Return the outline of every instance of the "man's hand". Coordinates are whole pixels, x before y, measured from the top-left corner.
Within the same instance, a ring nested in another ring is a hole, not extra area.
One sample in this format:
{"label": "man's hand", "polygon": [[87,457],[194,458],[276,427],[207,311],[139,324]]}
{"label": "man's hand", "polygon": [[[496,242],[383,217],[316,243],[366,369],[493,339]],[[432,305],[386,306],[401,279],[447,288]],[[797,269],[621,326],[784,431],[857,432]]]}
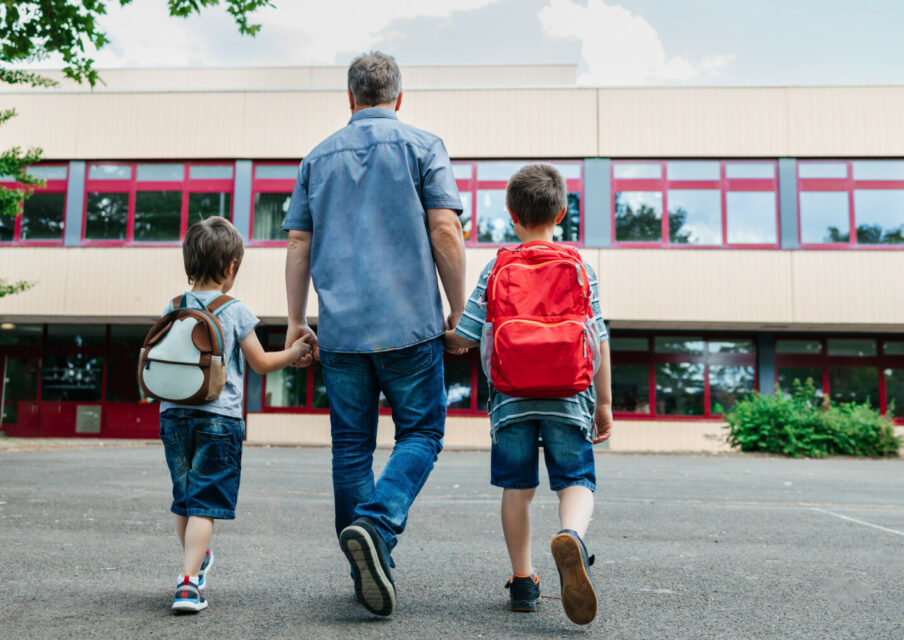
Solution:
{"label": "man's hand", "polygon": [[310,366],[314,360],[319,360],[319,348],[316,336],[308,324],[297,324],[289,323],[288,325],[285,345],[285,349],[290,349],[298,339],[311,346],[311,352],[303,356],[298,360],[291,365],[297,368]]}
{"label": "man's hand", "polygon": [[445,321],[446,335],[444,341],[444,350],[448,353],[455,355],[461,355],[467,352],[468,348],[459,348],[450,346],[450,332],[454,333],[455,328],[461,315],[461,312],[451,312]]}
{"label": "man's hand", "polygon": [[595,409],[594,418],[595,434],[592,440],[592,444],[598,444],[604,442],[610,438],[612,429],[612,424],[613,420],[611,406],[607,405],[598,404]]}

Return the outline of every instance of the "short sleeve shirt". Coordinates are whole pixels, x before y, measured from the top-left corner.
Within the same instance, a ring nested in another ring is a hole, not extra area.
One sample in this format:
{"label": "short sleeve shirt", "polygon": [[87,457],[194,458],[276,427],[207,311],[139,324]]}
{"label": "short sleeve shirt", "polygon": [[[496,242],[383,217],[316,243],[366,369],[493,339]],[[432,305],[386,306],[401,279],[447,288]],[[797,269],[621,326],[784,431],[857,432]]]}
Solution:
{"label": "short sleeve shirt", "polygon": [[[260,321],[241,301],[236,301],[224,309],[217,316],[223,330],[223,351],[227,360],[227,373],[225,385],[220,394],[214,401],[201,405],[185,405],[161,401],[160,412],[172,408],[183,408],[200,410],[231,417],[242,418],[243,414],[244,364],[240,343],[254,328]],[[187,303],[190,308],[202,308],[200,302],[207,306],[222,294],[217,291],[202,291],[200,292],[187,292]],[[161,315],[171,312],[173,308],[171,302]]]}
{"label": "short sleeve shirt", "polygon": [[[537,419],[546,419],[573,425],[581,429],[585,438],[591,441],[593,430],[593,417],[595,406],[595,391],[593,383],[585,390],[573,396],[564,398],[524,398],[508,396],[497,391],[490,382],[488,408],[491,424],[491,432],[494,436],[497,430],[521,421]],[[486,303],[485,292],[489,276],[495,263],[494,258],[484,269],[475,288],[467,302],[466,307],[455,329],[457,334],[474,342],[480,342],[484,334],[483,330],[486,320]],[[584,262],[591,290],[591,305],[594,316],[593,321],[599,333],[600,341],[609,340],[600,305],[597,276],[591,266]]]}
{"label": "short sleeve shirt", "polygon": [[445,208],[461,213],[462,207],[450,160],[440,137],[399,122],[394,111],[383,108],[369,108],[356,112],[347,126],[320,143],[302,162],[282,229],[312,232],[311,275],[319,299],[318,343],[326,351],[367,353],[404,348],[440,336],[444,329],[440,293],[427,225],[426,209]]}

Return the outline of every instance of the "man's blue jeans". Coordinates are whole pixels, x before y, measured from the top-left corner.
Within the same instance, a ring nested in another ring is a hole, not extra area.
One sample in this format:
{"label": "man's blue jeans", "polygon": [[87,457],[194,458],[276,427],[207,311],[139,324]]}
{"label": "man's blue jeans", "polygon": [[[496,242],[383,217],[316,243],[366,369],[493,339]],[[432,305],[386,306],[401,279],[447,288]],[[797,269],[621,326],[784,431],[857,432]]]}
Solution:
{"label": "man's blue jeans", "polygon": [[[337,534],[359,516],[371,518],[390,550],[396,545],[398,535],[404,530],[409,509],[426,480],[442,447],[446,411],[442,337],[396,351],[357,354],[320,351],[320,357],[330,408],[333,461],[332,469],[335,504],[335,525]],[[373,454],[376,445],[379,399],[382,390],[390,406],[395,427],[395,444],[391,455],[378,481],[374,483]]]}

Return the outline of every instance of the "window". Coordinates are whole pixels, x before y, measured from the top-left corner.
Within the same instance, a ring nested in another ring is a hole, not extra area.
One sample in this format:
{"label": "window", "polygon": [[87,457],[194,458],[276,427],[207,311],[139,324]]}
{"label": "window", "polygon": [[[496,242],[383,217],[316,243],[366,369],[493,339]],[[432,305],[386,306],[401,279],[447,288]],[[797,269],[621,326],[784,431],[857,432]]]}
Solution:
{"label": "window", "polygon": [[859,161],[798,161],[798,185],[800,232],[801,246],[823,246],[835,248],[880,247],[904,247],[904,160],[863,160]]}
{"label": "window", "polygon": [[623,417],[649,416],[662,418],[675,416],[707,418],[722,415],[738,400],[756,389],[755,350],[753,339],[749,338],[672,335],[644,335],[615,333],[611,341],[613,411]]}
{"label": "window", "polygon": [[[0,247],[3,243],[46,245],[61,245],[63,241],[68,171],[67,165],[36,165],[28,168],[28,173],[46,181],[45,187],[36,188],[28,199],[22,204],[21,213],[14,218],[0,215]],[[0,177],[0,186],[10,189],[29,188],[14,181],[7,176]]]}
{"label": "window", "polygon": [[[519,242],[505,204],[505,190],[509,178],[527,163],[520,161],[456,162],[452,165],[463,206],[461,220],[466,242],[469,246],[511,244]],[[555,241],[578,244],[582,239],[583,199],[583,165],[579,160],[551,162],[564,176],[568,193],[566,214],[561,223],[556,226],[554,236]]]}
{"label": "window", "polygon": [[776,341],[776,381],[781,392],[791,394],[795,380],[804,383],[811,380],[819,395],[827,394],[834,402],[869,402],[871,406],[898,419],[904,418],[904,341],[897,339],[884,339],[872,337],[847,337],[807,338],[783,337]]}
{"label": "window", "polygon": [[779,246],[778,228],[777,162],[772,161],[617,161],[612,163],[612,215],[613,237],[616,245],[661,247],[722,246],[762,248]]}
{"label": "window", "polygon": [[191,224],[213,215],[232,219],[233,164],[141,163],[89,163],[87,174],[83,238],[86,245],[158,244],[178,244]]}
{"label": "window", "polygon": [[299,162],[278,164],[270,163],[255,163],[252,185],[253,203],[251,240],[255,243],[265,244],[286,243],[288,235],[281,229],[289,206],[292,192],[298,176]]}

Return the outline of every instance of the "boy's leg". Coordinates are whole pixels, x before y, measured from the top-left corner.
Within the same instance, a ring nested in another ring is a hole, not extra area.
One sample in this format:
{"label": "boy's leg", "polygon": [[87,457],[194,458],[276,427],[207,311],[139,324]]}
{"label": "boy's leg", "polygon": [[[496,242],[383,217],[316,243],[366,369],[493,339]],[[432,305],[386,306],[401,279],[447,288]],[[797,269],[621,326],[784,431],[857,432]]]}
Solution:
{"label": "boy's leg", "polygon": [[517,577],[526,577],[533,575],[530,544],[531,532],[529,512],[529,508],[535,493],[535,489],[504,489],[501,506],[501,517],[504,536],[511,562],[513,575]]}
{"label": "boy's leg", "polygon": [[572,485],[558,491],[560,528],[575,531],[583,540],[590,522],[594,507],[593,493],[588,487],[581,485]]}
{"label": "boy's leg", "polygon": [[184,552],[185,544],[185,533],[189,520],[190,519],[186,516],[177,515],[176,518],[177,518],[176,523],[177,534],[179,538],[180,544]]}
{"label": "boy's leg", "polygon": [[184,560],[183,575],[197,577],[211,541],[213,529],[213,518],[202,516],[190,516],[188,520],[184,536]]}

